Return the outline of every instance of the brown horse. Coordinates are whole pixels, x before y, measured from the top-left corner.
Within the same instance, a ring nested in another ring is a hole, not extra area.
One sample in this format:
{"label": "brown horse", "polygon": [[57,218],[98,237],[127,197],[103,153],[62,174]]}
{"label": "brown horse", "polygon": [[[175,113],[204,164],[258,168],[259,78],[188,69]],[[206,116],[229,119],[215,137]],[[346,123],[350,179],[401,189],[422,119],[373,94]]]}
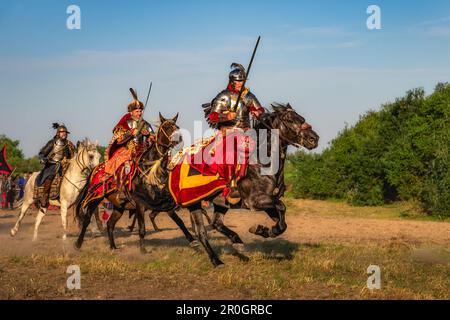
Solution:
{"label": "brown horse", "polygon": [[83,201],[89,194],[89,187],[87,186],[83,189],[76,201],[76,216],[78,221],[82,224],[82,228],[77,240],[74,245],[75,249],[80,249],[83,242],[86,229],[90,222],[91,217],[95,210],[103,199],[106,198],[113,204],[114,209],[108,221],[107,226],[108,235],[111,249],[117,249],[114,238],[114,229],[117,222],[122,216],[125,210],[130,210],[130,212],[136,216],[139,226],[140,248],[142,252],[145,252],[144,239],[146,230],[145,229],[144,213],[146,209],[168,212],[169,215],[180,228],[191,245],[195,247],[198,243],[175,212],[177,206],[169,192],[162,187],[166,182],[151,174],[166,167],[168,159],[168,152],[177,142],[172,140],[172,136],[179,128],[176,124],[178,115],[171,119],[165,119],[160,113],[160,125],[156,134],[156,142],[142,155],[140,163],[138,163],[138,174],[133,178],[132,185],[132,192],[125,197],[119,192],[115,191],[105,194],[104,197],[92,201],[84,207],[82,205]]}

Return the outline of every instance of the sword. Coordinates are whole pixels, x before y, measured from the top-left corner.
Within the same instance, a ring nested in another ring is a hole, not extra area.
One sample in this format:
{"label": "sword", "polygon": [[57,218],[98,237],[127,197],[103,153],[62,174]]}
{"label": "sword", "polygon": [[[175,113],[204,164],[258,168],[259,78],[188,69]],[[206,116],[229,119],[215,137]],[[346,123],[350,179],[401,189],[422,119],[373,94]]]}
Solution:
{"label": "sword", "polygon": [[151,81],[149,88],[147,97],[144,107],[144,112],[147,105],[150,95],[152,88],[152,83]]}
{"label": "sword", "polygon": [[258,48],[261,36],[258,37],[258,38],[252,54],[251,59],[248,66],[243,84],[238,96],[236,103],[233,107],[233,111],[235,111],[241,99],[243,93],[245,89],[245,87],[253,62],[257,49]]}
{"label": "sword", "polygon": [[[142,110],[142,115],[138,123],[137,127],[139,132],[142,130],[143,125],[143,121],[144,113],[146,109],[150,95],[152,88],[152,83],[151,81],[149,88],[145,104],[144,105],[143,112]],[[152,128],[151,128],[152,130],[154,129]]]}

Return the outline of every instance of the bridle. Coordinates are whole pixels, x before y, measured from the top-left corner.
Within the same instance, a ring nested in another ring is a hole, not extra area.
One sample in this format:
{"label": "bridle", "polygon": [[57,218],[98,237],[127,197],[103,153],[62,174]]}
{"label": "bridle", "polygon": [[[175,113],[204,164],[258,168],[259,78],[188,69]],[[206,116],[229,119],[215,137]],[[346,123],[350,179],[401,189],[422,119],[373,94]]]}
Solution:
{"label": "bridle", "polygon": [[160,138],[162,133],[170,143],[171,141],[171,135],[168,134],[164,128],[165,124],[173,125],[177,126],[176,125],[173,120],[169,119],[166,119],[158,128],[156,135],[156,149],[161,158],[165,155],[165,152],[161,151],[160,146],[162,147],[169,148],[171,147],[171,143],[170,144],[166,144],[162,143]]}
{"label": "bridle", "polygon": [[[84,147],[82,151],[83,152],[77,152],[75,159],[75,162],[77,166],[81,169],[81,173],[84,178],[77,183],[86,182],[94,166],[89,156],[89,161],[87,165],[84,160],[84,156],[88,151],[88,147]],[[73,186],[79,191],[82,189],[80,188],[65,175],[64,174],[64,178]]]}
{"label": "bridle", "polygon": [[[294,146],[298,148],[302,147],[304,142],[304,138],[303,135],[300,135],[301,138],[300,143],[292,141],[292,140],[279,133],[278,135],[280,139],[285,141],[286,143]],[[259,123],[269,130],[273,130],[274,129],[273,126],[269,126],[264,120],[260,120]],[[286,124],[282,119],[278,118],[279,121],[284,124],[285,127],[288,128],[289,131],[296,135],[299,134],[290,129],[290,126],[286,125]],[[290,109],[288,109],[287,112],[294,112],[294,110]]]}
{"label": "bridle", "polygon": [[[158,128],[156,135],[156,139],[155,146],[157,152],[160,157],[159,161],[160,160],[164,157],[166,153],[161,150],[160,147],[169,148],[171,147],[171,138],[172,134],[169,135],[167,132],[164,128],[166,124],[173,125],[176,127],[176,125],[174,121],[170,119],[166,119]],[[150,166],[146,169],[144,171],[138,163],[137,168],[141,176],[148,178],[148,175],[153,165],[159,160],[156,160],[146,164]],[[168,144],[161,142],[161,137],[162,135],[168,139],[170,143]],[[140,161],[137,162],[140,163]]]}

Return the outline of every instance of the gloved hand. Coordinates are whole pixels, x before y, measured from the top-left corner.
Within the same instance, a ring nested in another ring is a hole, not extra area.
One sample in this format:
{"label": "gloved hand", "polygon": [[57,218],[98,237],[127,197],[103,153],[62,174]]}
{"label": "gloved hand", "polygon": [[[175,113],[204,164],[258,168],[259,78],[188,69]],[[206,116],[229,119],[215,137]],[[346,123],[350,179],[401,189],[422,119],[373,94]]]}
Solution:
{"label": "gloved hand", "polygon": [[43,157],[40,159],[40,163],[42,164],[46,164],[48,162],[48,158],[47,157]]}

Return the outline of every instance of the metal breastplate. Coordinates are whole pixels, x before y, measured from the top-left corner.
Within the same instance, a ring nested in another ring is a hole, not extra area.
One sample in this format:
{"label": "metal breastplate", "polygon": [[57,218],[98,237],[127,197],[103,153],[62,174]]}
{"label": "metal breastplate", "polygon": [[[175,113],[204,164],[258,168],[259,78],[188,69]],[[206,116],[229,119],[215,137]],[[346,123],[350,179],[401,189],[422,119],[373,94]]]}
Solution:
{"label": "metal breastplate", "polygon": [[[138,125],[138,121],[132,118],[130,118],[127,122],[129,127],[132,129],[136,129]],[[133,138],[133,141],[137,143],[143,143],[144,141],[144,137],[141,135],[137,135],[137,136]],[[144,123],[144,127],[147,127],[146,124],[147,123]]]}
{"label": "metal breastplate", "polygon": [[238,99],[238,94],[227,90],[225,90],[218,95],[212,102],[212,112],[222,113],[223,114],[229,112],[236,112],[236,119],[229,121],[224,122],[219,125],[219,128],[225,126],[250,127],[250,122],[249,111],[247,106],[249,102],[248,98],[246,97],[240,100],[238,105],[236,108],[237,97]]}
{"label": "metal breastplate", "polygon": [[231,106],[231,110],[235,112],[236,112],[236,116],[235,125],[237,127],[243,128],[250,127],[250,117],[249,112],[248,105],[250,102],[248,98],[247,97],[241,98],[241,99],[237,107],[236,108],[236,103],[238,98],[238,94],[230,92]]}
{"label": "metal breastplate", "polygon": [[250,114],[248,106],[251,102],[247,97],[243,99],[243,101],[242,106],[240,102],[238,109],[236,111],[237,115],[236,120],[237,118],[237,122],[236,126],[242,128],[246,128],[250,127]]}
{"label": "metal breastplate", "polygon": [[67,144],[66,142],[60,139],[57,139],[54,144],[52,152],[51,152],[49,160],[53,162],[59,162],[63,159],[65,155],[65,151]]}

